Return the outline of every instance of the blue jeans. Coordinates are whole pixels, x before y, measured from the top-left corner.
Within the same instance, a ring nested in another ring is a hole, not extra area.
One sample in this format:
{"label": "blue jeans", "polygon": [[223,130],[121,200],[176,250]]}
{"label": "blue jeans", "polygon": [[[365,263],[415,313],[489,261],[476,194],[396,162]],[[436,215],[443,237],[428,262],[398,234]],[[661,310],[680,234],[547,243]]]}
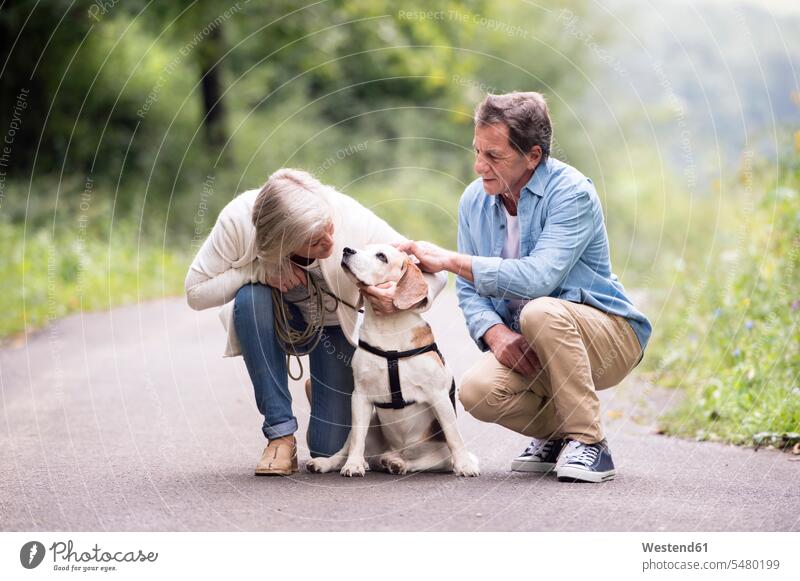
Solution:
{"label": "blue jeans", "polygon": [[[234,324],[248,372],[254,387],[256,405],[265,419],[261,430],[267,439],[271,439],[292,434],[298,430],[298,424],[291,407],[292,399],[288,386],[286,355],[276,337],[271,288],[261,284],[250,284],[242,287],[236,294],[234,306]],[[307,436],[311,457],[331,456],[343,446],[349,434],[351,423],[351,397],[354,385],[351,363],[355,348],[348,342],[339,326],[323,327],[323,337],[309,356],[312,388],[311,416]],[[288,305],[292,327],[302,329],[306,326],[299,311],[294,305]]]}

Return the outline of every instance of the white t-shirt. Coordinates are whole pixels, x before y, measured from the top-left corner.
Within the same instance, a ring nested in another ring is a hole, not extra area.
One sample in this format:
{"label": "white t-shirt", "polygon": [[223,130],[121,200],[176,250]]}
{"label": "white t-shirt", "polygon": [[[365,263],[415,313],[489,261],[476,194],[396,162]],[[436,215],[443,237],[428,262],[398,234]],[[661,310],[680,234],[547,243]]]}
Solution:
{"label": "white t-shirt", "polygon": [[[503,208],[506,216],[506,239],[500,257],[506,259],[516,259],[520,258],[520,238],[519,221],[518,216],[511,216],[503,204]],[[516,299],[509,299],[509,310],[514,320],[518,318],[519,311],[527,304],[528,300]]]}
{"label": "white t-shirt", "polygon": [[506,229],[506,240],[501,253],[501,257],[515,259],[520,257],[520,244],[519,223],[518,216],[512,216],[504,206],[503,207],[506,217],[507,226]]}

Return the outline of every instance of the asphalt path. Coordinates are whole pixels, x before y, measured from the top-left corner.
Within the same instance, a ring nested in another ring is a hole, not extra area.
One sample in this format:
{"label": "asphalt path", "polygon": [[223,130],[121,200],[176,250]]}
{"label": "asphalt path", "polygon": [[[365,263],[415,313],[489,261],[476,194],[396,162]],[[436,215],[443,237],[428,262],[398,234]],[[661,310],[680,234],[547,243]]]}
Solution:
{"label": "asphalt path", "polygon": [[[442,474],[389,475],[369,472],[364,479],[345,479],[336,474],[314,475],[302,471],[291,478],[255,478],[252,471],[265,443],[249,379],[242,358],[222,359],[224,335],[215,310],[192,312],[181,298],[171,298],[100,312],[69,317],[0,350],[0,529],[7,531],[238,531],[289,530],[778,531],[800,531],[800,462],[790,454],[681,440],[656,434],[654,418],[673,403],[678,392],[664,391],[632,377],[616,388],[602,392],[605,427],[619,473],[617,479],[603,484],[564,484],[551,477],[510,473],[510,460],[526,446],[526,438],[493,425],[481,423],[459,409],[459,426],[468,446],[481,460],[482,476],[468,479]],[[448,363],[458,378],[479,353],[468,337],[453,295],[447,292],[428,316]],[[300,382],[292,384],[295,411],[304,435],[310,409]],[[300,452],[301,465],[308,459],[307,449]]]}

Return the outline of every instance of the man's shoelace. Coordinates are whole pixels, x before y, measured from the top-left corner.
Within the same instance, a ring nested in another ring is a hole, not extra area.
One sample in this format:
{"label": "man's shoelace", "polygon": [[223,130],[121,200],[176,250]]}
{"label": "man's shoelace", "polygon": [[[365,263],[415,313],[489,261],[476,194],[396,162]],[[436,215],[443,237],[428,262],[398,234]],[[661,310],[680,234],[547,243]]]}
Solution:
{"label": "man's shoelace", "polygon": [[566,463],[578,463],[588,467],[592,465],[596,460],[600,450],[599,447],[581,444],[574,448],[566,459]]}
{"label": "man's shoelace", "polygon": [[552,449],[554,444],[554,441],[547,441],[543,443],[536,442],[538,443],[533,443],[527,448],[525,453],[539,458],[546,458]]}

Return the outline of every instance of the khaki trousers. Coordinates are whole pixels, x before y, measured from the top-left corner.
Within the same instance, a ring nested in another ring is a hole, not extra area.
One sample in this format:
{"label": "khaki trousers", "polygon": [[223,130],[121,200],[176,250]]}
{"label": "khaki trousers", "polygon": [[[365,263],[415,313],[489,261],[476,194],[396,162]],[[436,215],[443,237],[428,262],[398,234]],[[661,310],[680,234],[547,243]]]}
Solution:
{"label": "khaki trousers", "polygon": [[636,334],[624,318],[608,314],[587,305],[542,296],[529,302],[520,313],[520,330],[538,356],[543,369],[533,377],[526,377],[504,366],[488,351],[462,378],[459,398],[467,411],[479,420],[498,424],[530,437],[549,439],[567,437],[589,444],[603,440],[599,400],[596,391],[614,386],[621,382],[638,363],[642,353]]}

